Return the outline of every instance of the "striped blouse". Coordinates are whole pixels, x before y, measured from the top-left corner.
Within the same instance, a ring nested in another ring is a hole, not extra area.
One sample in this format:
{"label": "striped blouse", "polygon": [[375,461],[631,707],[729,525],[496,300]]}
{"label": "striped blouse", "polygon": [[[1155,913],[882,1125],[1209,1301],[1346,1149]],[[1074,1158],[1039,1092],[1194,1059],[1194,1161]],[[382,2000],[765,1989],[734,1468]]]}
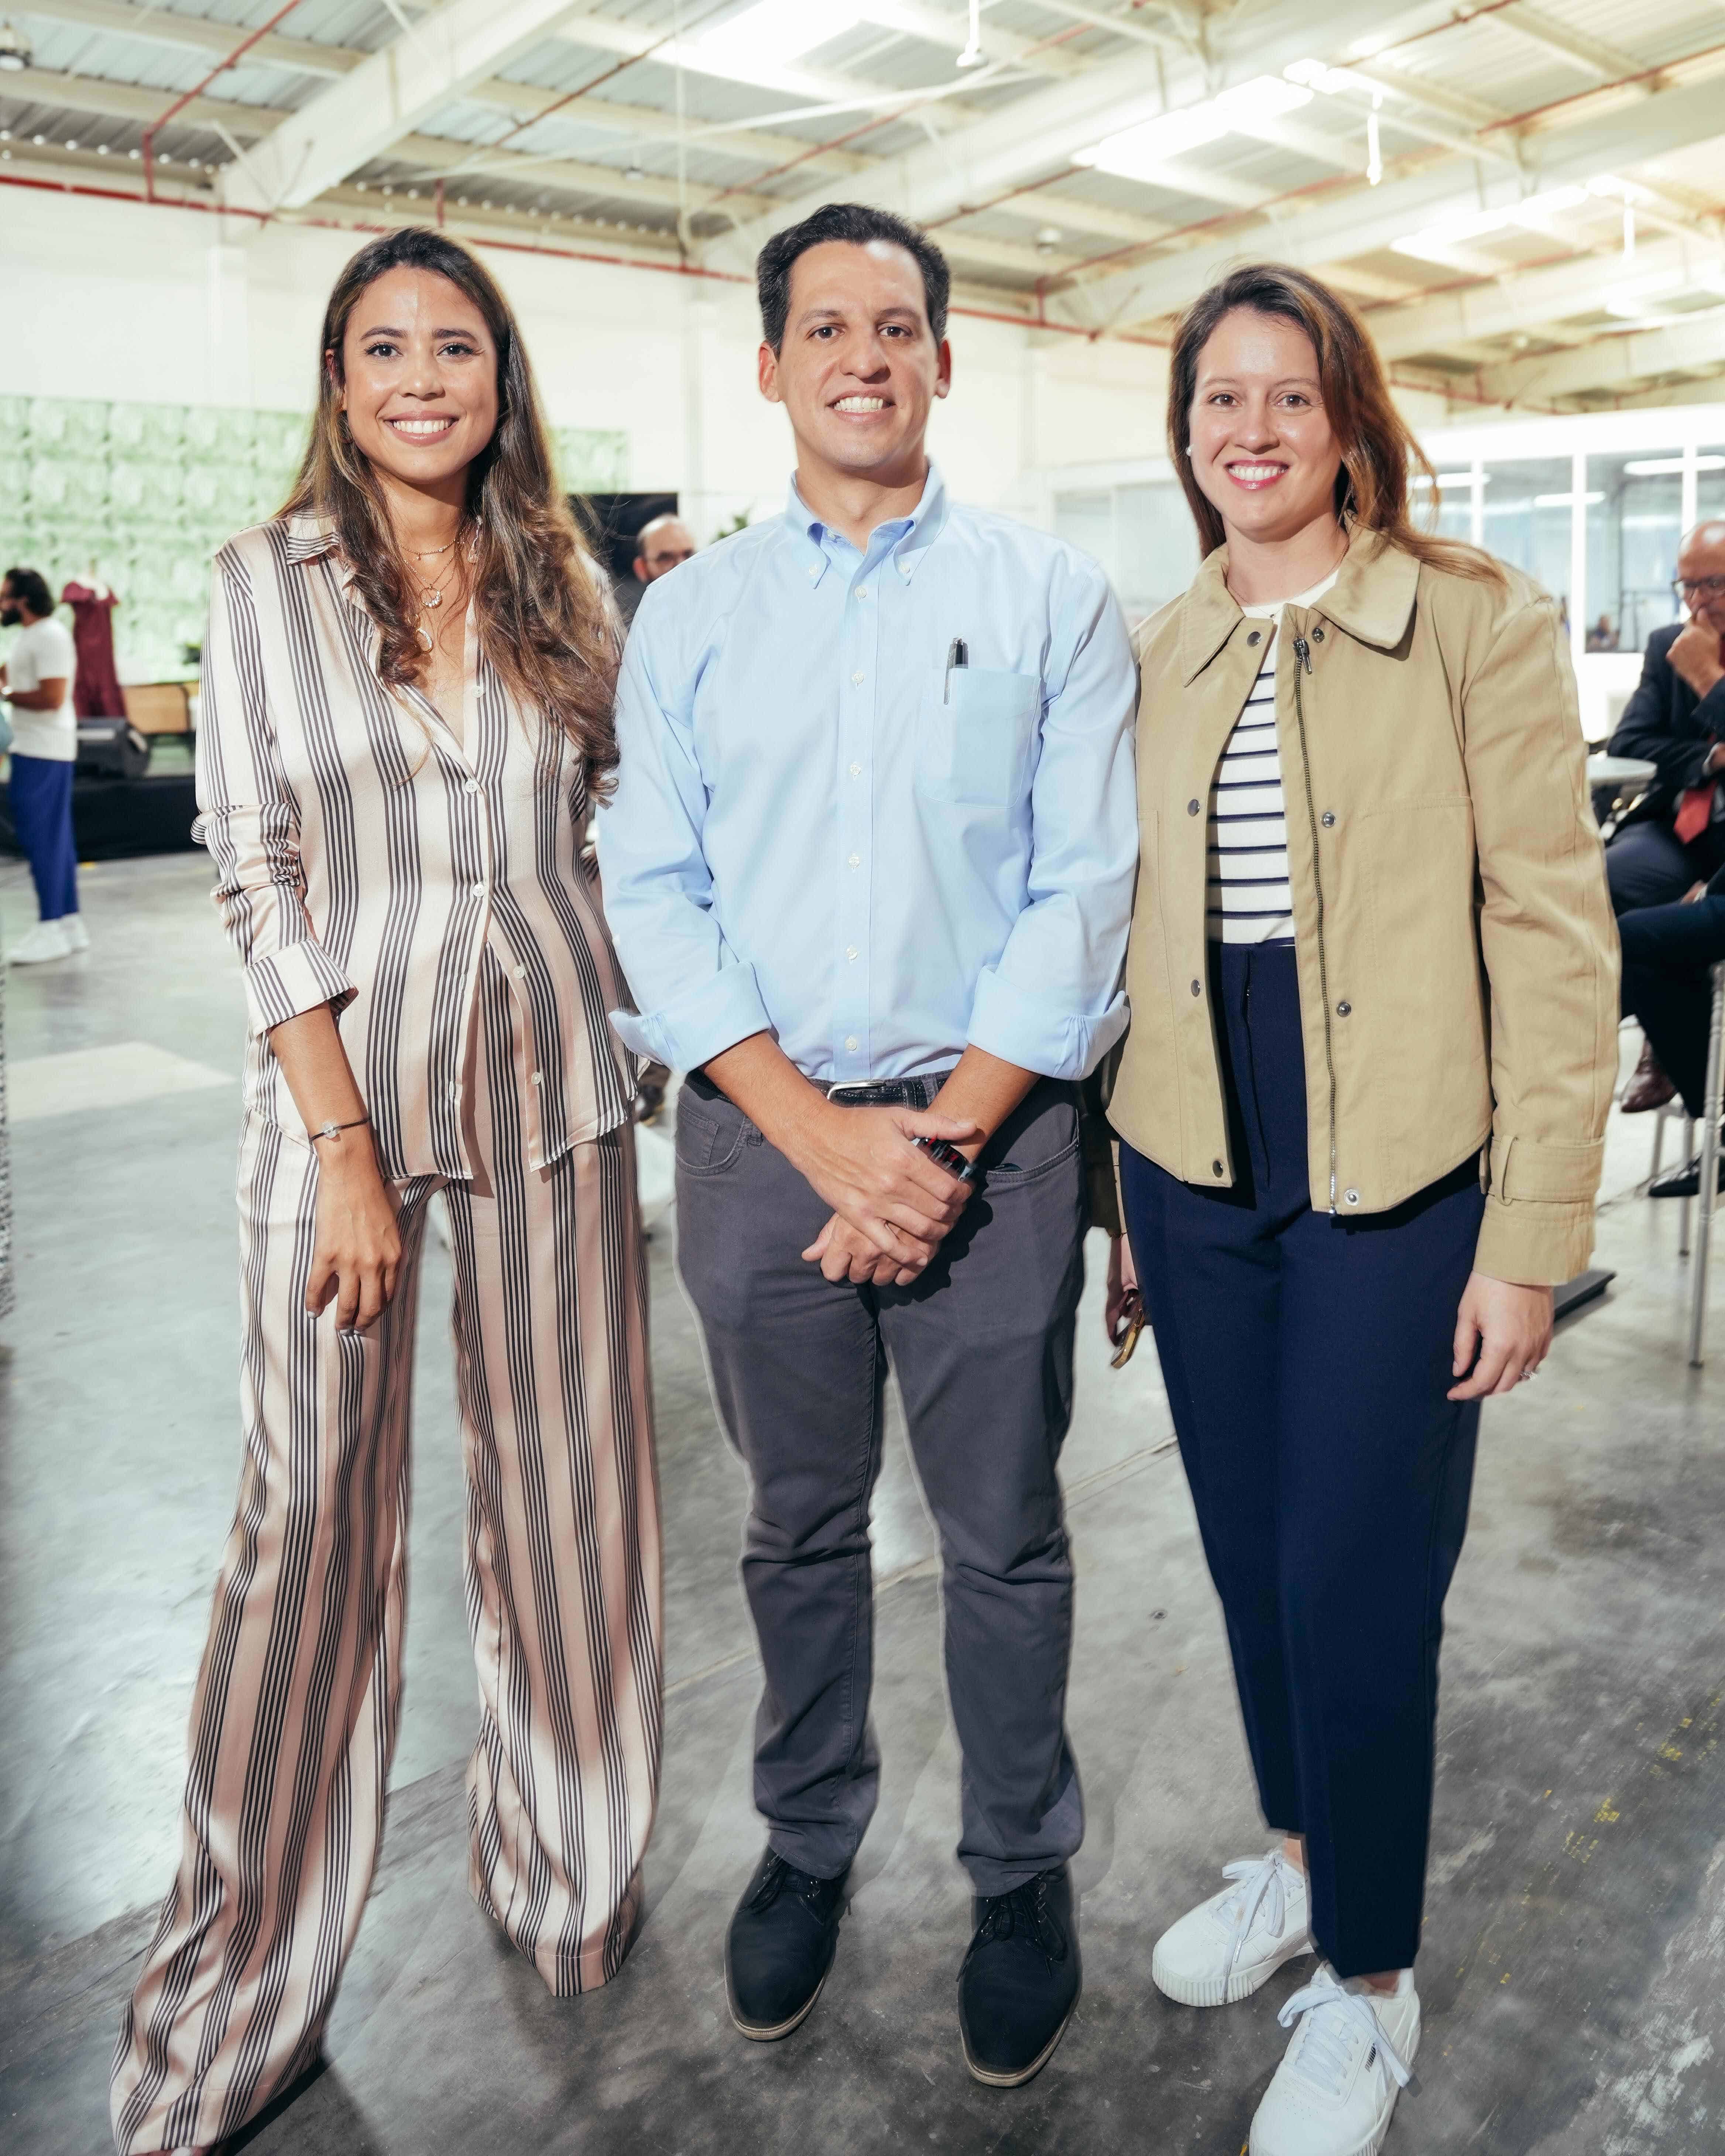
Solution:
{"label": "striped blouse", "polygon": [[244,964],[249,1020],[247,1108],[301,1138],[306,1134],[269,1041],[268,1029],[327,1001],[336,1008],[346,1051],[371,1116],[386,1176],[470,1176],[461,1111],[476,984],[488,946],[502,966],[523,1017],[527,1159],[536,1168],[628,1119],[634,1071],[606,1017],[627,995],[593,885],[579,859],[590,808],[583,762],[566,734],[517,704],[470,633],[459,738],[419,692],[387,688],[375,665],[379,639],[326,521],[303,516],[243,532],[218,555],[204,656],[198,748],[198,837],[216,862],[215,902]]}
{"label": "striped blouse", "polygon": [[1288,600],[1243,606],[1245,617],[1272,622],[1255,681],[1224,750],[1213,784],[1209,814],[1206,918],[1209,939],[1228,943],[1254,943],[1294,937],[1284,798],[1276,722],[1276,655],[1280,617],[1284,606],[1309,607],[1332,588],[1337,572],[1333,572],[1312,588]]}

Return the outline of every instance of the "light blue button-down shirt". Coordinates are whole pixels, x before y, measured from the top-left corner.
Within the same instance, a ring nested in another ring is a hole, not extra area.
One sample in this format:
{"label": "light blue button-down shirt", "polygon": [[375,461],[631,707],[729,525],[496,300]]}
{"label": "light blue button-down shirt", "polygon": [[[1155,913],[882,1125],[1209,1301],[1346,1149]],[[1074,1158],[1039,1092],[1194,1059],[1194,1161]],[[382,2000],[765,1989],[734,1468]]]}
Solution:
{"label": "light blue button-down shirt", "polygon": [[[644,594],[628,642],[618,701],[619,783],[598,821],[605,909],[639,1010],[613,1016],[627,1045],[675,1069],[690,1069],[765,1029],[807,1077],[826,1083],[896,1078],[950,1066],[968,1043],[1047,1076],[1081,1077],[1125,1030],[1128,1011],[1120,984],[1137,857],[1132,737],[1137,673],[1122,616],[1099,565],[1062,541],[1006,517],[950,502],[933,468],[915,514],[879,525],[862,553],[809,511],[793,485],[786,515],[721,542],[659,580]],[[953,639],[963,639],[968,665],[947,668]]]}

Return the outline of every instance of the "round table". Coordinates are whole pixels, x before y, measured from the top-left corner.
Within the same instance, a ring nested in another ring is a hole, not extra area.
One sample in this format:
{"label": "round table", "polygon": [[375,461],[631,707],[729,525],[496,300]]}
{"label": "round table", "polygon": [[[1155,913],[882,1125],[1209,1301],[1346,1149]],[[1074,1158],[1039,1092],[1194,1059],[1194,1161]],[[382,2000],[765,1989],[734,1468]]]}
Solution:
{"label": "round table", "polygon": [[1621,788],[1647,784],[1657,777],[1658,766],[1651,761],[1597,752],[1588,757],[1587,775],[1590,788],[1611,784]]}

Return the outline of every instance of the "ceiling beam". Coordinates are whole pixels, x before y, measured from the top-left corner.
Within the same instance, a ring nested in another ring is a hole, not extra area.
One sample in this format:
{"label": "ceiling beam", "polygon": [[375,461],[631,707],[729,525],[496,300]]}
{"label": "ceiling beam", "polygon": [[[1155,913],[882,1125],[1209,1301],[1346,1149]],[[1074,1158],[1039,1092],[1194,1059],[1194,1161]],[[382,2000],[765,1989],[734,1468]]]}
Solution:
{"label": "ceiling beam", "polygon": [[[1476,193],[1464,169],[1452,157],[1372,189],[1363,183],[1291,200],[1255,227],[1241,222],[1150,264],[1101,272],[1097,278],[1111,321],[1150,321],[1188,304],[1229,265],[1266,246],[1280,259],[1310,269],[1375,251],[1431,220],[1465,196],[1469,207],[1507,205],[1530,192],[1584,180],[1720,134],[1718,85],[1703,81],[1666,91],[1590,120],[1583,116],[1568,128],[1545,131],[1529,140],[1526,183],[1492,177]],[[1092,283],[1081,270],[1077,281]]]}
{"label": "ceiling beam", "polygon": [[[0,100],[32,103],[71,113],[111,118],[147,127],[174,103],[173,93],[94,77],[66,75],[30,68],[0,74]],[[276,108],[204,97],[192,100],[175,115],[175,125],[225,129],[249,141],[265,136],[289,116]]]}
{"label": "ceiling beam", "polygon": [[567,9],[567,0],[445,0],[445,5],[423,18],[281,123],[229,177],[234,199],[256,208],[302,208],[433,117],[441,106],[543,38]]}
{"label": "ceiling beam", "polygon": [[1549,267],[1531,270],[1371,313],[1367,321],[1381,356],[1390,362],[1530,330],[1599,309],[1603,292],[1617,279],[1640,279],[1686,272],[1708,261],[1725,260],[1725,252],[1715,247],[1710,259],[1702,244],[1665,239],[1638,247],[1632,270],[1624,271],[1620,257],[1584,254]]}
{"label": "ceiling beam", "polygon": [[[18,12],[208,54],[221,55],[232,51],[245,37],[244,25],[180,13],[170,8],[136,6],[128,0],[44,0],[41,7],[19,7]],[[340,77],[369,57],[362,51],[271,33],[250,47],[245,57],[249,63],[287,68],[316,75]]]}
{"label": "ceiling beam", "polygon": [[[970,125],[879,166],[873,197],[925,222],[937,223],[966,209],[983,208],[1034,175],[1065,167],[1074,155],[1106,136],[1199,100],[1230,84],[1276,69],[1311,53],[1314,33],[1281,0],[1250,0],[1214,27],[1214,69],[1208,75],[1201,62],[1150,51],[1091,68],[1071,80],[1033,93]],[[836,197],[831,188],[818,187],[788,199],[770,218],[711,244],[708,252],[716,263],[735,267],[749,263],[771,231]],[[1319,42],[1334,47],[1384,23],[1384,0],[1332,0]]]}
{"label": "ceiling beam", "polygon": [[1531,43],[1598,81],[1611,82],[1641,74],[1645,60],[1572,28],[1525,0],[1515,0],[1515,3],[1482,18]]}
{"label": "ceiling beam", "polygon": [[1566,352],[1510,362],[1483,371],[1476,379],[1484,394],[1512,407],[1532,398],[1545,402],[1561,398],[1635,388],[1663,375],[1686,372],[1725,372],[1725,313],[1714,310],[1710,319],[1675,322],[1666,326],[1607,336]]}
{"label": "ceiling beam", "polygon": [[603,96],[579,96],[571,103],[568,92],[495,76],[462,91],[461,100],[506,112],[520,121],[533,120],[556,106],[558,124],[673,145],[685,136],[704,155],[719,153],[768,168],[806,158],[809,168],[848,177],[868,169],[873,160],[845,150],[816,150],[805,137],[757,130],[730,131],[693,140],[699,133],[699,121],[680,121],[675,111],[656,107],[627,105]]}

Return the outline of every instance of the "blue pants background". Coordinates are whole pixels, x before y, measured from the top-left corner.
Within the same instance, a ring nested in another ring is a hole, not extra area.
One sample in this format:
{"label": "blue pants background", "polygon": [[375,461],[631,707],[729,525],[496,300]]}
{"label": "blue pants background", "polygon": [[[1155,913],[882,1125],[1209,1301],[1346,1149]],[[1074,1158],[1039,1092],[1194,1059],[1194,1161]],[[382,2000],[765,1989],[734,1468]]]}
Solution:
{"label": "blue pants background", "polygon": [[1310,1208],[1302,1035],[1292,946],[1223,947],[1211,974],[1238,1181],[1229,1191],[1189,1186],[1122,1145],[1122,1182],[1128,1231],[1212,1576],[1220,1595],[1260,1804],[1271,1827],[1306,1835],[1315,1939],[1343,1979],[1411,1966],[1420,1940],[1431,1802],[1441,1608],[1465,1534],[1480,1410],[1447,1401],[1457,1307],[1471,1267],[1483,1208],[1476,1158],[1390,1213],[1344,1220]]}
{"label": "blue pants background", "polygon": [[79,911],[71,801],[74,762],[13,753],[10,766],[9,806],[18,842],[29,863],[42,920],[51,921]]}
{"label": "blue pants background", "polygon": [[1622,1008],[1639,1020],[1660,1064],[1677,1086],[1689,1115],[1698,1121],[1703,1113],[1707,1048],[1712,1004],[1711,967],[1725,957],[1725,892],[1694,901],[1643,908],[1621,916],[1619,923],[1622,947]]}

